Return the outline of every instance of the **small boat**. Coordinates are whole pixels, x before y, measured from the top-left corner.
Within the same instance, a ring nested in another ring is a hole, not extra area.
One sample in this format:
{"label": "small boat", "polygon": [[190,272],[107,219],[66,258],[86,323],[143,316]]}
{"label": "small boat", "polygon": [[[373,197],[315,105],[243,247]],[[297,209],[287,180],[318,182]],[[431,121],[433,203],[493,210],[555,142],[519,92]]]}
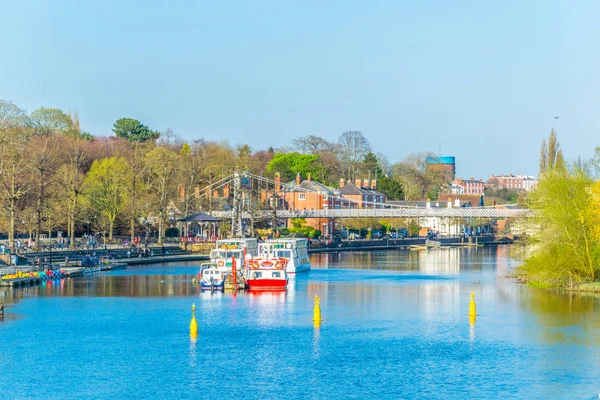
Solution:
{"label": "small boat", "polygon": [[221,291],[224,290],[224,282],[225,284],[224,276],[224,272],[220,268],[216,267],[210,267],[202,271],[202,276],[200,280],[200,286],[202,290],[217,290]]}
{"label": "small boat", "polygon": [[245,284],[249,290],[267,290],[271,291],[282,290],[286,290],[288,280],[288,276],[283,264],[279,262],[249,260],[250,268],[246,269]]}

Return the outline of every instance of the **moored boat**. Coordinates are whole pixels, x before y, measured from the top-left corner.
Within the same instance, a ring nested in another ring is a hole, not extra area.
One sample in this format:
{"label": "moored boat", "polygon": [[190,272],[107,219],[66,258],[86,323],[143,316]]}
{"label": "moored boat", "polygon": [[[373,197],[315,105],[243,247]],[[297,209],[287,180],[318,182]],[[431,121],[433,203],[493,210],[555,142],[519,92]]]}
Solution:
{"label": "moored boat", "polygon": [[246,287],[250,290],[267,290],[271,291],[280,290],[286,290],[288,279],[286,271],[283,268],[279,269],[267,267],[258,267],[255,269],[249,269],[247,272],[245,281]]}
{"label": "moored boat", "polygon": [[308,240],[304,238],[288,238],[284,239],[273,239],[266,242],[270,256],[273,259],[279,260],[283,263],[288,274],[293,274],[310,270],[311,266],[308,253]]}
{"label": "moored boat", "polygon": [[200,286],[202,290],[223,290],[225,281],[224,278],[224,272],[220,268],[216,267],[210,267],[202,271],[202,276],[200,280]]}
{"label": "moored boat", "polygon": [[233,258],[235,258],[239,269],[244,267],[245,260],[247,255],[254,257],[258,254],[258,246],[257,239],[253,238],[233,238],[231,239],[227,239],[217,240],[215,249],[211,250],[210,254],[211,262],[215,263],[218,267],[225,268],[230,272]]}
{"label": "moored boat", "polygon": [[247,289],[252,290],[286,290],[288,281],[288,277],[285,266],[286,260],[272,257],[272,254],[268,252],[271,247],[269,244],[259,244],[259,257],[255,258],[247,257],[245,273],[245,284]]}

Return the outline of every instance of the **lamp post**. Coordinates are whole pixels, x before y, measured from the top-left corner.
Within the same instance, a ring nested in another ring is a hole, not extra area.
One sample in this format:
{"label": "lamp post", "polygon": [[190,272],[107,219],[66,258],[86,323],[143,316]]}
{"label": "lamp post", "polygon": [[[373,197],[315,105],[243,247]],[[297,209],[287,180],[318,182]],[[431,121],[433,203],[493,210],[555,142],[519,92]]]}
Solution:
{"label": "lamp post", "polygon": [[89,217],[87,220],[87,234],[89,237],[90,233],[90,225],[91,221]]}
{"label": "lamp post", "polygon": [[148,219],[146,218],[144,218],[143,224],[145,228],[145,242],[147,245],[148,239]]}

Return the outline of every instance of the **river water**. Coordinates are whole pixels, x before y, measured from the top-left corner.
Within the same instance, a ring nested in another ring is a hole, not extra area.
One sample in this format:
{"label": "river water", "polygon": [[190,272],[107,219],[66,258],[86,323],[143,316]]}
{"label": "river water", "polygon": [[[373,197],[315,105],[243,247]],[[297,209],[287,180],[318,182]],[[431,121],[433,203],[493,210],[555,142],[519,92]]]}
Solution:
{"label": "river water", "polygon": [[[516,265],[506,247],[491,248],[364,252],[311,255],[313,270],[291,279],[288,293],[201,293],[188,282],[197,271],[196,264],[152,265],[66,280],[32,288],[0,290],[0,300],[7,303],[7,317],[0,324],[0,398],[86,399],[147,398],[183,399],[190,398],[254,398],[259,399],[332,398],[449,399],[458,398],[596,398],[600,390],[600,335],[599,298],[588,295],[568,295],[519,285],[507,276]],[[189,338],[191,304],[196,303],[200,334],[195,342]],[[314,295],[320,295],[323,321],[318,329],[312,325]],[[470,291],[475,291],[478,315],[473,325],[467,316]]]}

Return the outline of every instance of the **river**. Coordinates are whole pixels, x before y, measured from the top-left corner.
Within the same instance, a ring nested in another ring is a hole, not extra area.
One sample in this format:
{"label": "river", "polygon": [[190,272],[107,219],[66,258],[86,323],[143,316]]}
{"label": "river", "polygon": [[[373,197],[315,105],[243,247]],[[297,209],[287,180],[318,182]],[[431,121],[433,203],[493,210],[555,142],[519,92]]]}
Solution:
{"label": "river", "polygon": [[[176,399],[217,397],[222,398],[288,399],[301,398],[433,398],[596,398],[600,390],[600,318],[597,311],[599,298],[592,295],[571,295],[526,287],[506,277],[518,263],[509,258],[509,247],[486,248],[364,252],[311,255],[313,270],[291,279],[287,293],[202,293],[188,282],[198,269],[194,264],[147,265],[20,289],[0,289],[0,301],[7,303],[7,316],[0,324],[0,398],[86,399],[155,398]],[[196,303],[200,334],[195,342],[189,338],[191,304]],[[323,321],[319,329],[313,326],[313,296],[320,295]],[[479,316],[471,325],[468,315],[470,291],[474,291]]]}

